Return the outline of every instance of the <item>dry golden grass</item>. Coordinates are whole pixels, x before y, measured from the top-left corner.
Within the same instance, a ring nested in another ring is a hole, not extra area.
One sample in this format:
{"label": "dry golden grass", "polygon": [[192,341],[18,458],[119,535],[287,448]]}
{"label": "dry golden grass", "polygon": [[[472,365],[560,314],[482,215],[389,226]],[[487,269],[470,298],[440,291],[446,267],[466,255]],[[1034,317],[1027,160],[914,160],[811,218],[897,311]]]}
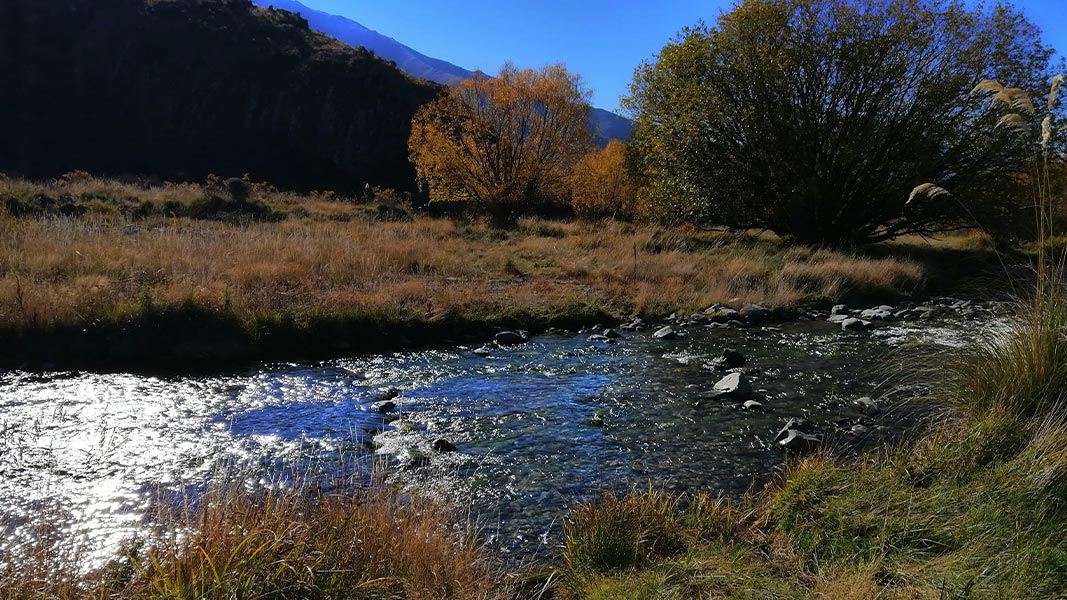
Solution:
{"label": "dry golden grass", "polygon": [[559,314],[577,306],[593,306],[619,314],[701,309],[715,302],[755,302],[787,308],[812,299],[835,300],[849,295],[907,293],[922,282],[925,270],[916,262],[897,258],[866,258],[822,250],[787,248],[767,236],[732,236],[610,223],[590,224],[523,221],[517,230],[503,233],[481,225],[420,217],[404,221],[379,221],[368,205],[319,195],[303,197],[261,190],[255,196],[283,221],[213,220],[164,216],[139,209],[150,216],[133,216],[138,207],[157,207],[166,202],[188,205],[212,192],[204,186],[186,184],[147,188],[96,179],[78,178],[41,185],[15,180],[0,181],[0,202],[39,194],[71,200],[88,210],[80,216],[0,216],[0,324],[33,326],[57,322],[83,322],[138,313],[148,304],[161,308],[190,300],[247,319],[281,314],[350,315],[401,314],[428,319],[450,314],[473,318],[520,312],[533,315]]}
{"label": "dry golden grass", "polygon": [[134,600],[151,598],[244,599],[270,598],[289,599],[474,599],[507,597],[507,588],[487,553],[469,535],[456,528],[451,514],[432,503],[378,488],[339,495],[325,495],[302,489],[251,494],[244,488],[221,485],[208,490],[193,508],[168,509],[157,525],[159,532],[104,568],[86,569],[71,533],[56,529],[42,529],[33,545],[22,551],[0,552],[0,599],[73,599],[89,598]]}

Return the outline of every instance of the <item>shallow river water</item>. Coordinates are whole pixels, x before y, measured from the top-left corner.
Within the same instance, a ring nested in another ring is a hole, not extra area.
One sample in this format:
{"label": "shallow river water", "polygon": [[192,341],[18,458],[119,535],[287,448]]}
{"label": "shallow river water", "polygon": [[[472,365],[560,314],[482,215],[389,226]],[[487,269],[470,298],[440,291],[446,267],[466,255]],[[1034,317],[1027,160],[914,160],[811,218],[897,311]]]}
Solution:
{"label": "shallow river water", "polygon": [[[894,323],[866,333],[845,333],[825,321],[733,329],[688,328],[689,337],[668,341],[652,339],[650,332],[631,333],[615,344],[588,341],[585,335],[548,335],[480,357],[465,348],[395,353],[308,364],[267,365],[247,372],[223,376],[166,378],[121,374],[11,372],[0,375],[0,513],[8,543],[18,543],[38,512],[61,510],[98,551],[109,551],[136,530],[154,501],[193,493],[221,473],[253,473],[251,484],[275,484],[297,473],[351,472],[375,461],[390,482],[466,507],[486,537],[502,551],[543,552],[557,542],[566,507],[609,490],[653,485],[670,490],[740,492],[771,475],[784,459],[772,438],[788,417],[803,416],[843,443],[890,434],[901,426],[898,418],[866,414],[853,404],[861,395],[878,398],[891,388],[880,383],[917,361],[930,362],[999,322],[989,314],[977,320],[946,319]],[[707,393],[722,375],[708,365],[725,347],[739,350],[749,358],[745,370],[768,411],[743,411],[738,400],[708,399]],[[370,405],[393,387],[401,392],[394,400],[404,421],[388,424]],[[458,453],[434,454],[429,444],[442,437],[456,444]],[[858,436],[847,432],[856,423],[869,429]]]}

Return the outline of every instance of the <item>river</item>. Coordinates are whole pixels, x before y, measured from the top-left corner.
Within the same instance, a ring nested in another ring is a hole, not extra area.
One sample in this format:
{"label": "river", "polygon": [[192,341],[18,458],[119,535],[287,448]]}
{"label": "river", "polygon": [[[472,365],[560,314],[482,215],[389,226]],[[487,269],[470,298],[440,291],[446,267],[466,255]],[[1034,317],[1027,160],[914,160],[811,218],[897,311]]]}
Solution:
{"label": "river", "polygon": [[[770,478],[785,458],[773,438],[786,419],[800,416],[816,424],[827,440],[844,447],[876,444],[912,425],[921,410],[902,410],[892,398],[903,381],[961,347],[978,333],[1004,325],[996,305],[963,317],[951,310],[936,319],[893,321],[866,333],[850,333],[822,320],[736,328],[686,327],[686,338],[655,340],[650,331],[628,332],[615,343],[588,340],[586,333],[552,333],[480,356],[463,347],[338,359],[314,364],[273,364],[234,374],[167,378],[130,374],[8,372],[0,375],[0,512],[10,544],[24,540],[40,515],[57,513],[98,552],[106,555],[142,527],[154,504],[195,494],[214,479],[239,473],[249,485],[288,485],[296,474],[305,479],[374,468],[389,483],[463,507],[492,546],[523,555],[546,553],[557,543],[566,507],[607,491],[652,485],[673,491],[709,491],[736,494]],[[765,410],[744,410],[738,398],[712,398],[708,393],[723,374],[709,364],[727,347],[748,358],[744,370]],[[373,402],[397,393],[389,417],[373,411]],[[437,453],[429,446],[441,437],[456,445],[457,452]],[[855,402],[865,395],[882,404],[877,413]]]}

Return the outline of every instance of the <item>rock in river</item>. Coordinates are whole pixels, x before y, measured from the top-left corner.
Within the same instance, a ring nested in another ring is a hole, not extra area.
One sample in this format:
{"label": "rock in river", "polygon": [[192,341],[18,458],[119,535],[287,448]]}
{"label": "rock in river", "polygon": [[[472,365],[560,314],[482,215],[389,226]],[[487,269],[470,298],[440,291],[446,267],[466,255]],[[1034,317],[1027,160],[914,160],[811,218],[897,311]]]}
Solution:
{"label": "rock in river", "polygon": [[453,443],[448,440],[443,438],[438,438],[432,444],[433,450],[439,453],[448,453],[457,451],[457,447]]}
{"label": "rock in river", "polygon": [[513,331],[502,331],[497,333],[494,339],[499,345],[514,345],[526,342],[528,338],[520,333]]}
{"label": "rock in river", "polygon": [[750,383],[746,377],[740,373],[735,372],[727,375],[717,382],[714,387],[715,396],[743,396],[751,393],[752,389]]}
{"label": "rock in river", "polygon": [[872,320],[892,320],[894,316],[892,311],[892,307],[883,306],[867,309],[861,312],[859,316],[863,319]]}
{"label": "rock in river", "polygon": [[742,367],[746,364],[746,359],[744,355],[737,351],[732,349],[725,349],[720,356],[712,361],[712,365],[718,368],[726,370]]}
{"label": "rock in river", "polygon": [[788,430],[785,436],[777,442],[779,446],[787,451],[801,453],[813,451],[821,445],[822,441],[821,436],[806,433],[793,429],[795,430]]}
{"label": "rock in river", "polygon": [[743,307],[740,312],[742,316],[743,316],[749,320],[758,322],[768,318],[771,313],[770,309],[756,304],[748,304]]}
{"label": "rock in river", "polygon": [[667,340],[677,338],[677,333],[672,326],[666,326],[653,333],[653,337],[657,339],[663,339]]}
{"label": "rock in river", "polygon": [[372,405],[372,409],[376,412],[383,414],[388,413],[392,411],[396,408],[396,403],[390,400],[384,400],[382,401],[376,402]]}
{"label": "rock in river", "polygon": [[761,402],[754,400],[748,400],[744,402],[743,407],[745,410],[756,411],[760,411],[764,410],[765,406]]}
{"label": "rock in river", "polygon": [[870,328],[872,322],[855,318],[849,318],[841,321],[841,329],[847,331],[864,331]]}

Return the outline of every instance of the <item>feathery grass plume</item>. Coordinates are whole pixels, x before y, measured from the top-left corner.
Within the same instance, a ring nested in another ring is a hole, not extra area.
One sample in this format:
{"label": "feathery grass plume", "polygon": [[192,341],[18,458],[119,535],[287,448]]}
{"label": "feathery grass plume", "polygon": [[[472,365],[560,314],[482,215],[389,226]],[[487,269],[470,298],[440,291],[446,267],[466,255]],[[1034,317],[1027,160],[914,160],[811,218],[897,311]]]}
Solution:
{"label": "feathery grass plume", "polygon": [[1001,117],[995,126],[995,128],[1007,127],[1016,131],[1025,131],[1027,127],[1027,121],[1018,113],[1008,113]]}
{"label": "feathery grass plume", "polygon": [[951,193],[939,186],[933,183],[924,183],[917,186],[912,190],[906,203],[909,204],[915,200],[918,196],[924,196],[932,199],[944,196],[951,196]]}
{"label": "feathery grass plume", "polygon": [[972,89],[971,94],[972,96],[984,93],[999,93],[1005,89],[1003,85],[996,81],[991,79],[985,79],[980,82]]}
{"label": "feathery grass plume", "polygon": [[1051,111],[1051,110],[1055,104],[1059,90],[1065,80],[1065,76],[1062,74],[1058,74],[1053,77],[1047,104],[1047,110]]}
{"label": "feathery grass plume", "polygon": [[1035,112],[1035,108],[1027,92],[1021,88],[1013,87],[1007,87],[994,80],[986,79],[977,84],[971,91],[971,95],[990,94],[992,106],[1002,104],[1014,110],[1020,110],[1030,113]]}
{"label": "feathery grass plume", "polygon": [[1042,130],[1040,143],[1043,150],[1047,150],[1052,138],[1051,115],[1046,115],[1042,121],[1041,126]]}

